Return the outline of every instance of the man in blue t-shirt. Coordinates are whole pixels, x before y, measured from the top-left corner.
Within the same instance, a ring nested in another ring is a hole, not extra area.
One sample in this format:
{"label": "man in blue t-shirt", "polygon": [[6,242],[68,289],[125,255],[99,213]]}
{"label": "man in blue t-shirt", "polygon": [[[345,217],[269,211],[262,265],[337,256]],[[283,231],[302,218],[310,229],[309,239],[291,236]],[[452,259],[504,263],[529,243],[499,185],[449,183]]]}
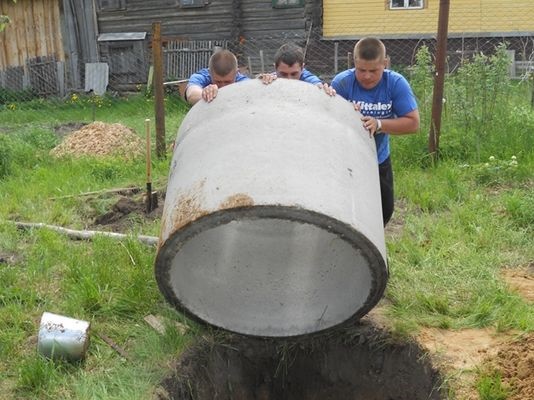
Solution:
{"label": "man in blue t-shirt", "polygon": [[399,73],[386,69],[387,60],[385,46],[378,38],[367,37],[360,40],[356,43],[354,50],[354,68],[342,72],[335,76],[332,82],[332,86],[340,96],[354,103],[355,109],[361,112],[363,125],[375,139],[377,151],[384,227],[392,216],[394,206],[393,175],[390,157],[389,135],[407,134],[416,132],[419,127],[419,114],[415,97],[407,80]]}
{"label": "man in blue t-shirt", "polygon": [[302,48],[292,43],[286,43],[279,48],[275,54],[274,60],[275,72],[267,74],[261,74],[258,76],[265,84],[269,84],[277,78],[293,79],[313,84],[324,90],[328,95],[333,96],[335,95],[335,90],[330,86],[305,68],[304,67],[304,52]]}
{"label": "man in blue t-shirt", "polygon": [[233,83],[248,79],[250,79],[238,71],[238,64],[237,59],[233,53],[228,50],[218,50],[210,58],[208,68],[205,68],[195,73],[189,78],[185,94],[185,99],[192,105],[203,99],[207,102],[211,102],[217,95],[218,89]]}

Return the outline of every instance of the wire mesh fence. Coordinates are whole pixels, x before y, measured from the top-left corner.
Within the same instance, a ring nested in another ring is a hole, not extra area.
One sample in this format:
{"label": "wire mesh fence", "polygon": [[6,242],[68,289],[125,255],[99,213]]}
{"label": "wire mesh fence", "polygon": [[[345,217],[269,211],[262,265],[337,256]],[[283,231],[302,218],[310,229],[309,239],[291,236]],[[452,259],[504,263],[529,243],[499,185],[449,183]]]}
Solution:
{"label": "wire mesh fence", "polygon": [[[281,33],[260,38],[243,38],[236,43],[226,40],[166,40],[163,47],[164,59],[164,79],[169,86],[182,84],[192,73],[207,66],[210,55],[219,48],[227,48],[233,51],[238,58],[241,72],[250,77],[263,73],[274,71],[274,54],[281,45],[290,42],[300,46],[304,49],[306,68],[328,83],[340,71],[353,67],[353,47],[357,40],[324,40],[318,31],[303,37]],[[25,64],[20,66],[7,66],[0,73],[0,99],[3,110],[12,104],[40,98],[67,100],[72,93],[87,94],[85,79],[87,65],[93,62],[80,62],[81,81],[77,86],[72,78],[73,72],[66,69],[66,64],[52,55],[27,59]],[[505,37],[452,37],[448,38],[447,67],[448,73],[453,74],[461,64],[472,59],[477,54],[493,55],[500,44],[505,44],[510,58],[509,77],[515,79],[524,79],[534,72],[534,32],[529,36]],[[108,47],[100,62],[109,65],[106,92],[110,95],[139,93],[146,90],[151,84],[151,61],[150,42],[147,38],[144,45],[148,54],[139,54],[134,47]],[[433,38],[407,39],[382,39],[386,46],[391,68],[404,70],[415,64],[418,50],[425,46],[435,55],[437,41]]]}
{"label": "wire mesh fence", "polygon": [[[429,54],[424,93],[418,88],[418,100],[424,112],[428,114],[428,100],[431,96],[432,65],[436,51],[436,15],[435,2],[394,0],[373,3],[365,9],[355,10],[348,5],[337,5],[323,0],[323,14],[321,24],[302,19],[300,29],[279,29],[284,21],[276,21],[277,28],[249,33],[245,28],[233,36],[203,33],[201,39],[165,33],[172,27],[163,25],[163,69],[168,137],[172,138],[180,120],[177,116],[188,109],[183,97],[188,78],[194,72],[207,66],[209,58],[217,49],[225,48],[234,52],[238,58],[240,71],[251,78],[261,73],[274,72],[274,54],[281,45],[290,42],[299,45],[305,53],[305,67],[328,84],[338,72],[353,67],[353,48],[358,38],[367,35],[380,36],[386,47],[390,68],[398,71],[419,86],[421,69],[417,67],[422,49]],[[3,56],[0,60],[0,117],[5,125],[25,118],[64,121],[75,117],[85,121],[119,118],[116,113],[111,112],[115,107],[127,111],[125,115],[143,120],[154,116],[152,37],[150,32],[141,35],[113,33],[99,35],[95,57],[84,59],[75,54],[49,54],[36,57],[29,47],[17,48],[18,58],[8,57],[15,49],[7,43],[10,39],[10,31],[6,30]],[[506,53],[506,79],[523,85],[524,89],[520,92],[526,102],[532,102],[534,67],[534,5],[526,8],[510,4],[502,17],[499,10],[488,11],[478,8],[471,12],[467,4],[452,5],[447,46],[447,74],[451,79],[458,74],[463,66],[482,56],[487,64],[500,49]],[[390,13],[387,20],[380,20],[377,16],[386,11]],[[104,69],[97,69],[98,65],[106,65]],[[309,2],[296,2],[301,5]],[[433,18],[428,17],[432,10]]]}

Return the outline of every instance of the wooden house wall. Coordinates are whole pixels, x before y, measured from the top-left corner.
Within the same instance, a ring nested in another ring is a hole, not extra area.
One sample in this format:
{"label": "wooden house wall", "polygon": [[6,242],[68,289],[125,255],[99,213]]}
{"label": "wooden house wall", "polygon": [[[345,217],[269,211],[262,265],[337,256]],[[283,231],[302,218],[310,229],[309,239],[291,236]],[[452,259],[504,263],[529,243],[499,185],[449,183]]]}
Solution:
{"label": "wooden house wall", "polygon": [[197,8],[181,8],[177,0],[128,0],[125,9],[114,11],[97,10],[99,33],[122,32],[151,32],[152,22],[161,22],[163,36],[171,37],[181,37],[185,39],[229,39],[233,23],[232,0],[213,1],[205,7]]}
{"label": "wooden house wall", "polygon": [[271,0],[212,0],[205,7],[193,8],[181,8],[178,0],[127,0],[124,9],[115,11],[97,10],[99,33],[116,32],[150,32],[152,22],[159,21],[162,25],[162,35],[172,37],[180,37],[190,40],[236,40],[241,36],[252,38],[261,38],[272,35],[279,36],[283,34],[304,36],[310,23],[315,22],[315,27],[320,26],[321,6],[322,1],[306,0],[303,7],[285,8],[273,8]]}
{"label": "wooden house wall", "polygon": [[272,1],[250,0],[242,0],[242,26],[243,36],[250,38],[278,37],[282,36],[289,37],[304,37],[311,26],[319,27],[321,11],[321,2],[306,0],[303,7],[283,8],[272,8]]}
{"label": "wooden house wall", "polygon": [[11,22],[4,31],[0,33],[0,70],[4,70],[8,67],[20,67],[25,65],[28,60],[40,57],[52,57],[58,61],[64,61],[64,52],[60,24],[60,17],[59,0],[25,0],[14,3],[10,0],[0,0],[0,14],[10,16]]}
{"label": "wooden house wall", "polygon": [[62,24],[65,52],[67,86],[75,88],[79,88],[83,86],[85,67],[85,63],[101,61],[96,41],[98,32],[97,31],[93,0],[62,0]]}
{"label": "wooden house wall", "polygon": [[[407,38],[430,37],[436,34],[439,9],[439,0],[424,0],[424,8],[411,10],[389,10],[389,0],[376,0],[372,2],[364,0],[357,0],[349,2],[342,0],[323,0],[324,13],[323,18],[323,35],[325,39],[352,39],[369,35],[377,36],[383,38]],[[454,36],[517,36],[532,33],[534,29],[534,0],[517,0],[510,2],[504,2],[497,0],[451,0],[449,18],[449,35]]]}
{"label": "wooden house wall", "polygon": [[481,32],[530,32],[530,36],[534,35],[534,0],[519,0],[504,2],[496,0],[482,0],[480,5],[481,9]]}
{"label": "wooden house wall", "polygon": [[[153,21],[161,22],[162,34],[167,41],[167,45],[176,47],[165,52],[172,60],[167,60],[169,77],[185,78],[191,68],[197,69],[205,64],[193,68],[188,60],[192,59],[177,41],[187,41],[187,47],[194,48],[193,40],[203,44],[209,41],[224,41],[230,49],[236,53],[241,66],[251,74],[272,69],[274,53],[283,42],[290,40],[304,43],[312,28],[316,30],[321,28],[322,0],[304,0],[302,7],[274,8],[272,0],[211,0],[204,7],[186,8],[179,7],[179,0],[129,0],[123,3],[122,10],[97,9],[98,33],[146,32],[150,35]],[[188,63],[187,71],[178,71],[173,65]],[[174,60],[179,55],[183,60]]]}
{"label": "wooden house wall", "polygon": [[0,14],[8,15],[11,21],[0,35],[0,86],[15,91],[31,88],[34,92],[44,96],[55,95],[63,95],[65,88],[65,54],[62,42],[60,9],[59,0],[27,0],[14,3],[9,0],[0,0]]}

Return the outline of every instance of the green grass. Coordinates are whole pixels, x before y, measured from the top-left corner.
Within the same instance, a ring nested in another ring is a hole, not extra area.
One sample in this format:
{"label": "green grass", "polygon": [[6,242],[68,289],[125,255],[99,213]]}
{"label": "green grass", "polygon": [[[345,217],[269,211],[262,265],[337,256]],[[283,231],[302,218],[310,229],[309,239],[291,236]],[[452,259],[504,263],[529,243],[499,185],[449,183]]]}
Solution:
{"label": "green grass", "polygon": [[510,389],[503,384],[501,375],[497,372],[494,372],[490,374],[485,373],[479,378],[477,382],[477,386],[480,397],[481,400],[506,400],[510,393]]}
{"label": "green grass", "polygon": [[[3,125],[0,129],[0,258],[0,348],[0,399],[146,399],[169,369],[169,365],[204,329],[187,320],[165,302],[156,285],[153,268],[156,249],[139,243],[133,238],[135,234],[159,235],[159,221],[133,220],[129,233],[133,237],[121,243],[102,237],[92,241],[74,241],[48,230],[18,230],[9,221],[41,222],[83,230],[95,216],[107,212],[116,200],[117,196],[63,197],[67,195],[126,186],[144,186],[145,160],[93,159],[53,159],[48,152],[62,139],[53,132],[56,125],[72,122],[91,122],[92,105],[85,99],[73,101],[63,103],[46,103],[38,100],[0,111]],[[462,124],[451,117],[445,120],[441,159],[434,166],[426,152],[426,128],[418,135],[392,138],[397,208],[395,219],[402,224],[402,230],[388,238],[387,245],[391,276],[386,293],[386,311],[397,334],[413,335],[422,327],[437,327],[449,329],[493,327],[500,331],[532,332],[534,328],[533,308],[522,297],[510,291],[501,277],[501,269],[526,265],[534,260],[534,147],[528,147],[534,130],[534,113],[524,105],[529,101],[520,94],[510,100],[521,117],[510,117],[484,134],[487,140],[477,143],[475,131],[463,131]],[[74,365],[46,360],[37,355],[36,338],[40,317],[45,310],[92,322],[91,344],[85,361]],[[106,98],[96,112],[97,120],[125,124],[143,136],[144,118],[153,116],[153,102],[141,95],[127,99]],[[142,320],[148,314],[163,315],[168,324],[178,320],[192,328],[184,337],[171,328],[161,336]],[[187,109],[180,101],[170,98],[167,102],[166,141],[170,143]],[[481,375],[477,389],[484,399],[506,399],[499,377]],[[152,175],[156,186],[165,189],[170,159],[154,159]],[[101,339],[99,334],[109,337],[128,353],[128,359],[123,358]],[[444,117],[450,116],[453,111],[450,107]]]}
{"label": "green grass", "polygon": [[[98,159],[90,158],[56,160],[48,152],[62,140],[53,130],[64,123],[92,122],[92,108],[86,104],[43,102],[37,101],[0,112],[3,123],[0,136],[0,256],[10,262],[0,262],[0,380],[0,398],[21,399],[146,399],[167,370],[169,361],[176,357],[196,334],[197,328],[165,303],[156,285],[153,274],[155,250],[132,239],[120,242],[100,237],[91,242],[72,241],[52,231],[42,230],[19,231],[7,221],[23,221],[42,222],[83,230],[94,217],[109,210],[118,196],[63,197],[67,195],[119,187],[135,186],[145,188],[145,160]],[[86,361],[75,365],[47,360],[37,355],[36,340],[40,317],[45,310],[91,322],[91,341]],[[126,125],[144,137],[144,119],[153,115],[153,101],[137,95],[126,100],[111,99],[95,112],[98,120]],[[171,143],[187,108],[180,100],[169,97],[166,103],[166,143]],[[168,321],[179,321],[192,327],[184,337],[169,328],[164,336],[156,333],[142,318],[149,314],[164,315]],[[169,160],[152,157],[153,188],[165,189]],[[159,221],[133,220],[129,234],[159,235]],[[128,352],[129,360],[123,359],[99,337],[99,333],[109,337]]]}

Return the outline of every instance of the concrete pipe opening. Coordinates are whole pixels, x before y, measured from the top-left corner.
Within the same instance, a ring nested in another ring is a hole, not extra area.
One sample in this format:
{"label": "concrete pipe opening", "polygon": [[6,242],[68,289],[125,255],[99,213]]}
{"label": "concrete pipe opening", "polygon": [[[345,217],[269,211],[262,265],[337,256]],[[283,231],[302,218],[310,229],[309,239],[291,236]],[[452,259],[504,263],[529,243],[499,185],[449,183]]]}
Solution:
{"label": "concrete pipe opening", "polygon": [[161,291],[169,302],[196,319],[223,329],[247,335],[273,337],[296,336],[319,332],[362,317],[380,301],[387,282],[387,267],[375,142],[363,128],[358,114],[349,103],[338,97],[330,97],[315,86],[298,81],[281,79],[268,86],[255,79],[222,88],[214,102],[195,104],[181,124],[169,176],[156,264],[156,278]]}

